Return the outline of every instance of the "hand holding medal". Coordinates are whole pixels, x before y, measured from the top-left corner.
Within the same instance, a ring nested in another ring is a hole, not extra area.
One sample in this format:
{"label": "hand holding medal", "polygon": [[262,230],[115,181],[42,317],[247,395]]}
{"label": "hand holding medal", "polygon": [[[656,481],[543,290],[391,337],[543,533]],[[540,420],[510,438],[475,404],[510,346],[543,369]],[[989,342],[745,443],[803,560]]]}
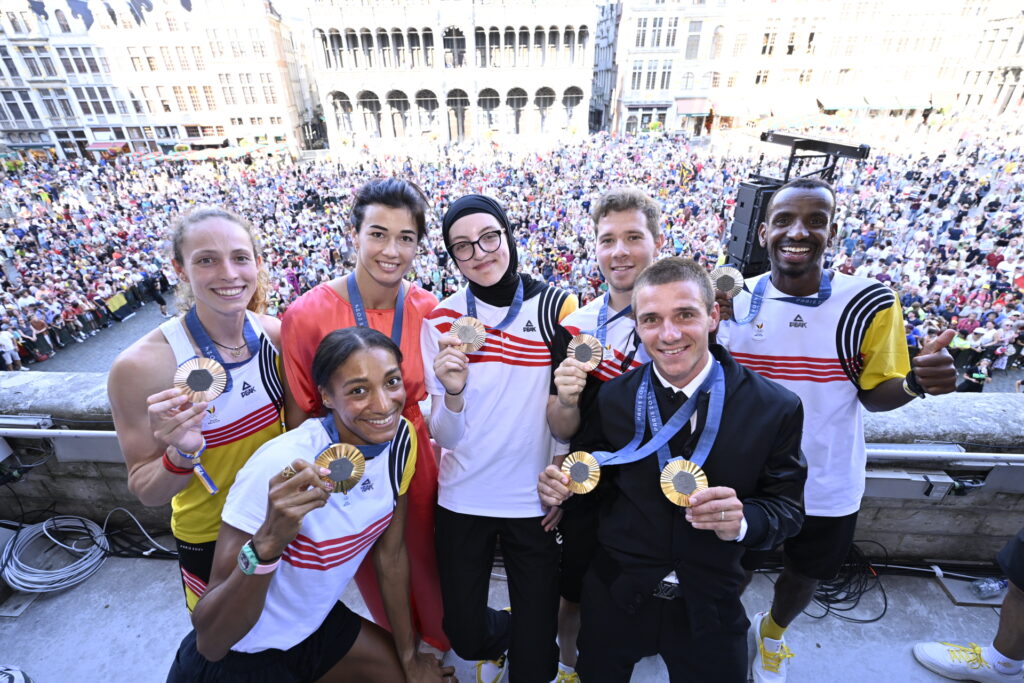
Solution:
{"label": "hand holding medal", "polygon": [[274,558],[280,556],[298,533],[303,519],[309,511],[325,506],[334,487],[333,482],[327,483],[323,480],[331,471],[302,459],[298,458],[271,479],[268,497],[267,516],[263,524],[252,539],[260,546],[259,557]]}
{"label": "hand holding medal", "polygon": [[689,496],[690,507],[686,510],[686,519],[696,529],[714,531],[722,541],[735,541],[739,536],[744,518],[743,505],[732,488],[721,486],[703,489]]}
{"label": "hand holding medal", "polygon": [[482,324],[466,315],[453,323],[450,332],[442,336],[439,341],[440,351],[433,361],[434,374],[450,396],[458,396],[463,392],[468,378],[469,360],[466,353],[475,351],[482,347],[485,334],[481,335]]}
{"label": "hand holding medal", "polygon": [[732,299],[743,290],[744,280],[740,271],[730,266],[722,266],[714,269],[710,274],[715,292],[715,301],[719,304],[720,316],[722,320],[731,320],[733,316]]}
{"label": "hand holding medal", "polygon": [[[317,456],[315,463],[319,469],[321,482],[330,489],[330,493],[342,493],[347,495],[362,478],[365,472],[365,458],[358,448],[349,444],[341,443],[334,443]],[[296,474],[295,468],[289,464],[282,472],[282,476],[286,479],[290,478]]]}

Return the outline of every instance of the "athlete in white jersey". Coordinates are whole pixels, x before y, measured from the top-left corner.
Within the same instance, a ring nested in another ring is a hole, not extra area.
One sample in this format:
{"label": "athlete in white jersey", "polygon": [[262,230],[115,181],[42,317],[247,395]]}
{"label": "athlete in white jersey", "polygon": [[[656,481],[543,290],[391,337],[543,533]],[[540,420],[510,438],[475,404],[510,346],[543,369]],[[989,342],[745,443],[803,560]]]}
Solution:
{"label": "athlete in white jersey", "polygon": [[[650,360],[640,341],[631,311],[630,301],[636,277],[656,258],[665,241],[659,226],[660,206],[638,188],[622,187],[607,192],[596,201],[591,214],[596,234],[598,264],[608,288],[606,293],[565,318],[557,332],[553,350],[553,380],[547,408],[548,425],[556,438],[570,442],[569,450],[576,450],[571,441],[592,414],[598,391],[602,384]],[[597,512],[600,506],[598,496],[576,497],[567,507],[558,528],[562,536],[560,575],[559,643],[560,647],[559,683],[575,683],[576,642],[580,627],[579,606],[583,577],[597,547]],[[584,332],[598,338],[604,348],[602,362],[588,374],[580,362],[567,356],[567,346],[571,338]],[[556,458],[555,465],[560,466],[562,458]]]}
{"label": "athlete in white jersey", "polygon": [[[954,332],[943,333],[910,362],[904,338],[902,313],[895,295],[878,281],[825,272],[823,264],[826,249],[836,233],[834,190],[822,180],[804,178],[786,184],[773,195],[759,231],[760,243],[768,249],[771,272],[747,282],[751,294],[741,294],[733,307],[726,297],[719,297],[723,320],[736,319],[720,326],[717,339],[731,351],[737,361],[792,390],[801,398],[805,412],[802,449],[810,470],[805,491],[806,516],[801,532],[784,543],[786,565],[776,584],[772,609],[753,618],[749,639],[753,678],[759,683],[784,681],[792,654],[783,641],[783,631],[808,606],[820,581],[832,578],[844,562],[852,542],[863,486],[865,462],[861,406],[873,411],[893,410],[920,396],[953,392],[956,376],[951,356],[944,350]],[[749,553],[743,565],[751,571],[764,559]]]}

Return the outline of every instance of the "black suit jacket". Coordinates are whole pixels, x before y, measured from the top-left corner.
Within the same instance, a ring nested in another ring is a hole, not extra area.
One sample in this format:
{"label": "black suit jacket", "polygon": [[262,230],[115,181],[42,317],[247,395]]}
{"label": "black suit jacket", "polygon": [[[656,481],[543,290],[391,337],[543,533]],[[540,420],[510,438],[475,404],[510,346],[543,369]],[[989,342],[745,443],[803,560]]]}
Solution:
{"label": "black suit jacket", "polygon": [[[744,577],[739,561],[746,549],[769,550],[799,531],[803,521],[803,491],[807,467],[800,450],[803,410],[797,395],[736,363],[722,346],[710,347],[725,372],[726,395],[720,432],[703,468],[711,485],[732,487],[743,504],[748,530],[742,542],[721,541],[712,531],[694,529],[685,519],[685,509],[668,502],[659,485],[660,469],[656,453],[634,463],[602,467],[599,490],[603,489],[598,531],[601,547],[592,569],[609,587],[614,600],[626,609],[648,599],[661,579],[675,569],[688,603],[697,608],[722,599],[737,600]],[[616,451],[633,439],[635,398],[646,366],[641,366],[601,386],[594,415],[574,441],[584,450]],[[697,430],[692,434],[686,428],[669,442],[671,455],[691,457],[707,415],[707,395],[698,406]],[[655,377],[652,382],[663,420],[667,421],[681,401],[670,398],[670,393]],[[644,442],[652,437],[648,428]]]}

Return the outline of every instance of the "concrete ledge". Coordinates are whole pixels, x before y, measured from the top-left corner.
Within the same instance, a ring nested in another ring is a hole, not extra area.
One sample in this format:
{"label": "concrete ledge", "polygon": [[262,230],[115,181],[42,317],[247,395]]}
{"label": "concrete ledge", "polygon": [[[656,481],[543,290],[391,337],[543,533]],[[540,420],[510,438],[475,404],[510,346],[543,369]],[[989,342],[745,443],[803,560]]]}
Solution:
{"label": "concrete ledge", "polygon": [[[945,473],[952,477],[979,476],[987,485],[934,500],[923,498],[865,498],[858,522],[857,539],[882,543],[894,561],[942,560],[993,563],[995,554],[1024,522],[1024,484],[1020,466],[979,466],[955,471],[939,463],[887,461],[882,468],[924,470]],[[868,443],[910,444],[931,441],[961,443],[968,451],[1024,453],[1024,394],[993,393],[989,394],[955,394],[915,401],[890,413],[865,413],[865,432]],[[115,440],[105,439],[70,439],[61,445],[62,452],[12,485],[24,509],[45,509],[55,504],[59,512],[84,516],[100,522],[115,507],[127,507],[149,528],[168,528],[171,507],[144,508],[126,488],[127,473]],[[50,414],[56,425],[72,429],[112,431],[105,373],[38,373],[0,372],[0,415]],[[14,496],[0,496],[0,518],[17,519],[21,512]],[[46,441],[8,438],[12,447],[39,446]],[[864,550],[873,556],[881,556],[876,547],[865,543]],[[67,450],[78,449],[69,459]]]}

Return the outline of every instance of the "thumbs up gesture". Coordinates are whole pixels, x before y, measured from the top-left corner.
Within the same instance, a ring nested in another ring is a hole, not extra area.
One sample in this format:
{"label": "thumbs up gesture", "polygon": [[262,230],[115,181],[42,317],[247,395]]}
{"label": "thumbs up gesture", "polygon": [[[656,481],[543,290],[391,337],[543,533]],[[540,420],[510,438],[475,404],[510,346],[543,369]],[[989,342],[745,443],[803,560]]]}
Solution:
{"label": "thumbs up gesture", "polygon": [[946,349],[955,336],[957,331],[951,329],[947,329],[934,339],[923,346],[920,352],[911,362],[912,371],[918,383],[925,392],[932,395],[950,393],[955,390],[957,376],[952,357]]}

